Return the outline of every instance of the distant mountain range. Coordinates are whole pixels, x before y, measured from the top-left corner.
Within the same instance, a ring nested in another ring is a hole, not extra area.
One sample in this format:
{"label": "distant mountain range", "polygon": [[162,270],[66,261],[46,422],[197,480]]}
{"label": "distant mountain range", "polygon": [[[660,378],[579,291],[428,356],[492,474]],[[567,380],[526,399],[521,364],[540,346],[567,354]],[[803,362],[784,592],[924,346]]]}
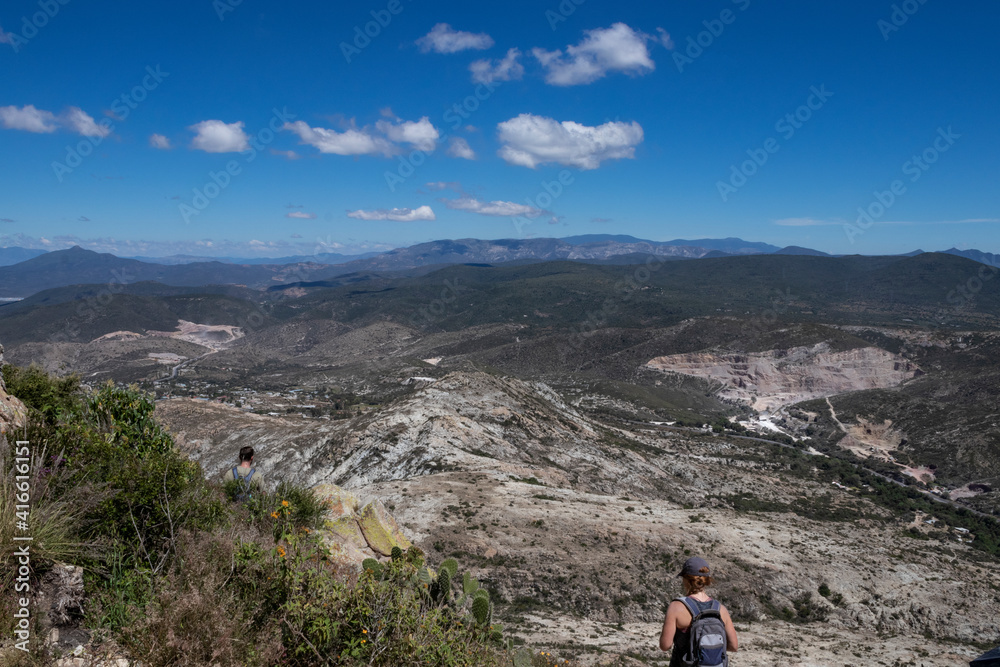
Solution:
{"label": "distant mountain range", "polygon": [[0,248],[0,266],[7,266],[19,263],[47,253],[48,251],[36,249],[29,249],[15,246],[11,247]]}
{"label": "distant mountain range", "polygon": [[[795,255],[830,257],[827,253],[797,246],[781,248],[764,243],[749,242],[738,238],[652,241],[625,235],[574,235],[565,239],[545,238],[485,240],[475,239],[439,240],[367,255],[349,256],[334,253],[269,259],[207,258],[176,256],[165,258],[123,258],[78,247],[50,252],[21,248],[0,248],[0,299],[24,298],[43,290],[80,284],[116,285],[150,281],[173,286],[239,285],[258,290],[279,285],[328,281],[350,274],[413,272],[421,273],[446,265],[529,263],[562,260],[606,264],[641,263],[651,256],[672,260],[684,260],[753,255]],[[952,248],[945,253],[1000,267],[1000,256],[976,250],[959,250]],[[921,255],[919,250],[907,256]]]}

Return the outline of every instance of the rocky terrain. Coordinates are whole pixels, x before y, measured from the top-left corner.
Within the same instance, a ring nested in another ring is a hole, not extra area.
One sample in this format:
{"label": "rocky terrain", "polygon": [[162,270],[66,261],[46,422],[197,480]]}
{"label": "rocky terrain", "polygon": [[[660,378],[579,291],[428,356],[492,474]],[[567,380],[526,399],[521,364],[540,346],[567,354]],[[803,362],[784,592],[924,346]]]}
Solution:
{"label": "rocky terrain", "polygon": [[915,364],[899,355],[872,346],[836,352],[825,342],[814,345],[749,353],[718,353],[704,352],[657,357],[647,363],[647,368],[699,377],[722,384],[719,396],[748,404],[760,412],[771,412],[783,406],[845,392],[897,386],[921,373]]}
{"label": "rocky terrain", "polygon": [[[678,593],[675,571],[688,553],[704,554],[720,571],[717,593],[732,611],[746,643],[733,664],[768,666],[800,654],[799,664],[885,664],[962,665],[979,653],[978,643],[1000,636],[996,612],[1000,599],[1000,576],[994,563],[940,525],[917,541],[907,532],[917,519],[896,516],[858,490],[833,487],[810,472],[809,458],[762,443],[637,426],[627,431],[602,424],[575,410],[545,385],[479,373],[454,372],[388,405],[337,423],[251,415],[223,405],[185,399],[160,400],[156,412],[186,450],[214,474],[230,465],[240,445],[253,444],[269,479],[287,478],[306,483],[334,482],[361,496],[381,498],[411,540],[436,559],[452,555],[476,567],[476,575],[496,592],[504,622],[518,635],[559,655],[596,665],[622,655],[638,661],[667,661],[655,648],[664,603]],[[758,512],[732,498],[772,502]]]}
{"label": "rocky terrain", "polygon": [[[11,432],[23,426],[26,410],[24,405],[18,398],[8,395],[2,374],[0,374],[0,434]],[[3,365],[3,356],[4,348],[0,344],[0,369]]]}

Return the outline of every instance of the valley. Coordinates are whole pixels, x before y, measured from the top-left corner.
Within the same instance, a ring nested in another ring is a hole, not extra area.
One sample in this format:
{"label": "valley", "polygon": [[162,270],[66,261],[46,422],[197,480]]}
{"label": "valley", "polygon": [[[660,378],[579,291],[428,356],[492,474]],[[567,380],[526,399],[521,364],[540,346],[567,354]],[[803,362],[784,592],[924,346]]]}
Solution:
{"label": "valley", "polygon": [[125,286],[92,313],[76,312],[92,286],[57,287],[0,308],[0,335],[8,362],[78,375],[92,387],[108,380],[134,384],[156,395],[156,415],[182,451],[213,477],[225,473],[241,445],[252,444],[266,476],[306,485],[333,484],[386,504],[410,539],[436,560],[457,557],[494,593],[500,618],[517,639],[587,664],[667,664],[655,647],[665,603],[678,594],[675,571],[688,555],[703,555],[720,569],[716,594],[732,611],[744,645],[733,664],[772,665],[793,655],[802,664],[962,665],[1000,636],[996,610],[1000,604],[1000,494],[1000,294],[985,289],[961,310],[946,310],[949,289],[980,266],[960,256],[932,254],[903,258],[746,256],[623,265],[564,262],[446,267],[415,274],[369,273],[255,289],[240,287],[173,287],[151,282]]}

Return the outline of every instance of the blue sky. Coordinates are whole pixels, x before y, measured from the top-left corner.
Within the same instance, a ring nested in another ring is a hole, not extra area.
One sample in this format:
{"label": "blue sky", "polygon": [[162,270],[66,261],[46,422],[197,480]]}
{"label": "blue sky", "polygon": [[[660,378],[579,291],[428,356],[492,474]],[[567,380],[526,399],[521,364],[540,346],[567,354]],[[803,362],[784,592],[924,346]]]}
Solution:
{"label": "blue sky", "polygon": [[442,238],[508,238],[614,232],[658,240],[730,236],[841,253],[878,254],[953,247],[1000,251],[1000,128],[997,123],[1000,47],[993,34],[1000,10],[994,2],[871,2],[807,3],[722,0],[652,3],[581,0],[485,3],[394,0],[348,3],[215,0],[139,3],[7,0],[0,16],[0,244],[55,248],[76,244],[124,255],[205,254],[246,256],[378,249]]}

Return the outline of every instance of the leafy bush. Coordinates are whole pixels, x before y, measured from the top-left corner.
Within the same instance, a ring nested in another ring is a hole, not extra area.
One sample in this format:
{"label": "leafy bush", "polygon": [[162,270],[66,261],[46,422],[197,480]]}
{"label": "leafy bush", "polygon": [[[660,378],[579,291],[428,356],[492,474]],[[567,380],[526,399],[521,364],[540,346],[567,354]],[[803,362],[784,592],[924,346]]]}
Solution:
{"label": "leafy bush", "polygon": [[72,375],[60,378],[48,375],[41,367],[34,365],[24,368],[5,363],[1,370],[9,394],[16,396],[33,412],[41,417],[44,423],[50,426],[54,425],[60,417],[74,411],[79,405],[80,380],[78,376]]}

